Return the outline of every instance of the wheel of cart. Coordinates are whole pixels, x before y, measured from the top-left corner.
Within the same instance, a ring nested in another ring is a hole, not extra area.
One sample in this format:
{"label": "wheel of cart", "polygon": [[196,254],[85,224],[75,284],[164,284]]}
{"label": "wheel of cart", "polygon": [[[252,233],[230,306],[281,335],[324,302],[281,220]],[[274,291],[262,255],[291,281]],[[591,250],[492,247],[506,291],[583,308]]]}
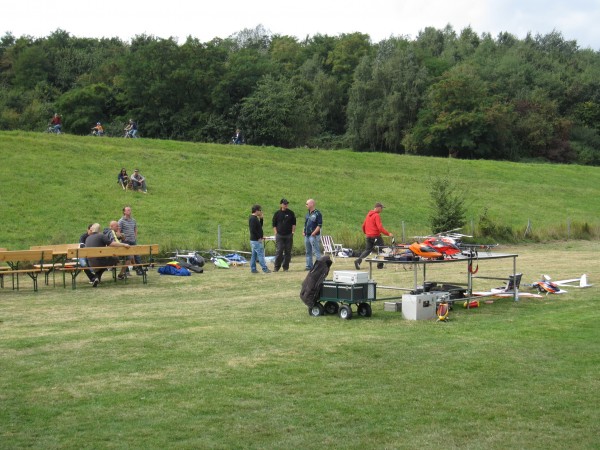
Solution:
{"label": "wheel of cart", "polygon": [[371,317],[372,313],[372,308],[370,304],[369,303],[363,302],[358,305],[357,310],[357,314],[362,317]]}
{"label": "wheel of cart", "polygon": [[346,304],[342,304],[339,309],[339,313],[338,313],[340,318],[345,320],[349,320],[351,319],[353,314],[352,311],[351,306]]}
{"label": "wheel of cart", "polygon": [[325,312],[328,314],[334,315],[338,313],[339,309],[339,305],[337,302],[333,301],[327,301],[324,306]]}
{"label": "wheel of cart", "polygon": [[[345,303],[347,304],[342,304],[339,308],[338,314],[340,318],[346,320],[350,320],[353,316],[352,305],[357,303]],[[363,302],[356,305],[356,314],[361,317],[371,317],[372,313],[372,308],[370,304],[371,303]]]}
{"label": "wheel of cart", "polygon": [[308,312],[310,316],[316,317],[321,316],[325,314],[325,309],[321,303],[317,302],[311,307],[308,307]]}

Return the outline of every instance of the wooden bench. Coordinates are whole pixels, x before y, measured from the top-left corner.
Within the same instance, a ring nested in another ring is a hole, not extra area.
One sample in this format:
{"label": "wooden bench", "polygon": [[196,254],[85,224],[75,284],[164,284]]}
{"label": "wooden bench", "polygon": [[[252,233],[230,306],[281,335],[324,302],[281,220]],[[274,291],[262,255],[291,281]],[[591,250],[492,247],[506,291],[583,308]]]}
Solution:
{"label": "wooden bench", "polygon": [[[123,247],[90,247],[71,249],[67,250],[67,259],[75,259],[75,266],[67,266],[59,270],[71,273],[72,279],[72,288],[76,290],[76,278],[78,274],[85,270],[91,270],[104,269],[112,271],[114,281],[117,282],[117,271],[130,266],[141,268],[143,283],[147,285],[147,270],[154,262],[154,257],[158,255],[159,249],[158,243],[150,245],[136,245],[129,248]],[[80,259],[83,258],[87,259],[113,257],[122,258],[137,256],[146,257],[147,261],[140,264],[131,264],[127,262],[114,265],[100,266],[87,266],[81,265]]]}
{"label": "wooden bench", "polygon": [[[41,266],[37,264],[33,266],[37,268],[41,268],[45,276],[45,284],[49,285],[49,276],[51,272],[53,275],[53,282],[55,286],[54,276],[57,270],[61,269],[67,266],[74,266],[75,262],[67,261],[67,252],[71,249],[75,249],[80,247],[80,243],[76,243],[72,244],[60,244],[50,245],[30,246],[30,250],[45,250],[52,251],[53,256],[52,261]],[[65,274],[63,270],[63,287],[66,287]]]}
{"label": "wooden bench", "polygon": [[[6,251],[0,251],[0,262],[5,262],[8,266],[1,271],[0,270],[1,287],[4,288],[4,276],[11,275],[12,279],[12,288],[15,289],[15,279],[16,281],[16,289],[19,290],[19,274],[27,274],[33,281],[34,292],[38,290],[37,278],[39,274],[43,272],[42,266],[46,263],[52,261],[53,256],[51,251],[45,250],[28,250]],[[34,267],[38,265],[41,267]]]}

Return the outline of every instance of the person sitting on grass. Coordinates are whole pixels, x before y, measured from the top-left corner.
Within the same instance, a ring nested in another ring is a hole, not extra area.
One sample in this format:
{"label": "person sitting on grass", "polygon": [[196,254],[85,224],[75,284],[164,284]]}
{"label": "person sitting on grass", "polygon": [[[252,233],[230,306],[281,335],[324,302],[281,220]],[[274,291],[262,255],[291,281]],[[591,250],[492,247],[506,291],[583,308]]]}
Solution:
{"label": "person sitting on grass", "polygon": [[122,168],[118,175],[118,182],[121,186],[123,190],[127,190],[127,189],[129,182],[129,177],[125,168]]}
{"label": "person sitting on grass", "polygon": [[137,190],[141,188],[141,189],[143,193],[147,193],[146,180],[144,176],[139,172],[139,169],[135,168],[134,173],[131,177],[132,182],[133,190]]}

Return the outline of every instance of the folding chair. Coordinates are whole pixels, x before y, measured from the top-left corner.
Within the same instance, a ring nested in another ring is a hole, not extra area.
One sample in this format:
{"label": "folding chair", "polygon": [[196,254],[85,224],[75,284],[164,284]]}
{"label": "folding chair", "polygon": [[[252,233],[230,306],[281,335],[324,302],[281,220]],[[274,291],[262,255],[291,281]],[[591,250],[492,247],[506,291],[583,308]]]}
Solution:
{"label": "folding chair", "polygon": [[329,235],[321,235],[321,242],[323,246],[323,251],[325,255],[330,255],[332,260],[335,262],[335,257],[344,247],[340,244],[335,244],[332,237]]}

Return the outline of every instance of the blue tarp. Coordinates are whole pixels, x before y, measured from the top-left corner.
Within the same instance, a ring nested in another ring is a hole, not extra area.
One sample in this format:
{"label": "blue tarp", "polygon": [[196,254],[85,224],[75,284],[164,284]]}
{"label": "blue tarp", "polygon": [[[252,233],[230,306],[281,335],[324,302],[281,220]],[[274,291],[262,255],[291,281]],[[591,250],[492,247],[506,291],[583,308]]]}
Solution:
{"label": "blue tarp", "polygon": [[225,258],[231,262],[246,263],[247,261],[244,257],[236,253],[232,253],[225,255]]}
{"label": "blue tarp", "polygon": [[183,267],[178,267],[180,268],[170,265],[166,265],[159,268],[158,271],[161,274],[169,275],[182,276],[190,276],[191,272],[187,269]]}

